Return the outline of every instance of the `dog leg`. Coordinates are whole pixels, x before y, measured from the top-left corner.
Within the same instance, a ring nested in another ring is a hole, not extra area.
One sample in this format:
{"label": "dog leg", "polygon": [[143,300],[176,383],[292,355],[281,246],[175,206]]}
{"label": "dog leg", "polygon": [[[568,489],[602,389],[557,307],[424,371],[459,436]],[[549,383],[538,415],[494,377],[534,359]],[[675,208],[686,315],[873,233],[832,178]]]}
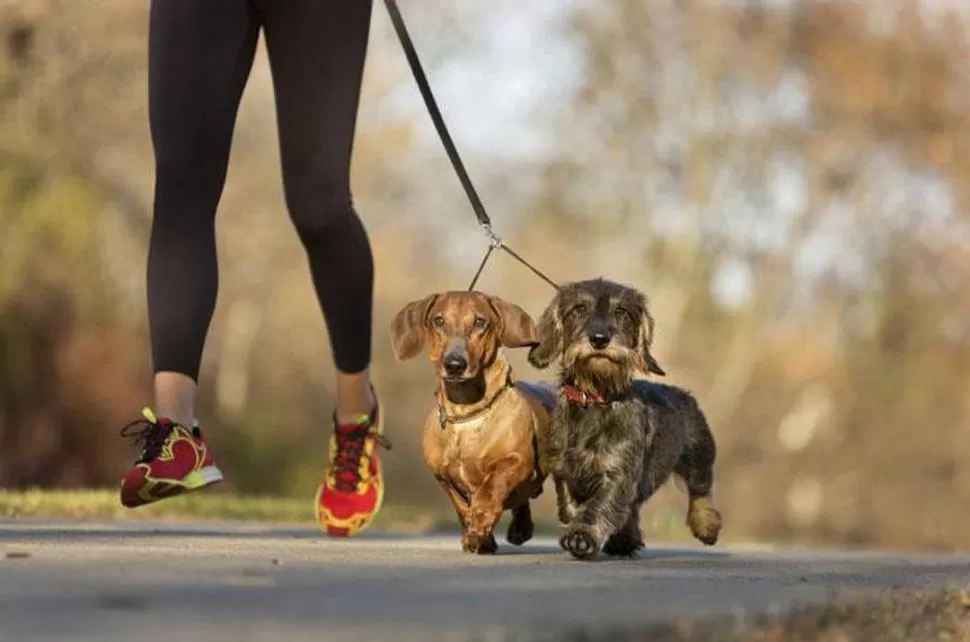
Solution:
{"label": "dog leg", "polygon": [[626,522],[621,529],[608,538],[603,547],[603,551],[606,555],[622,557],[635,557],[638,550],[643,548],[644,544],[640,528],[639,505],[635,503],[631,508],[630,514]]}
{"label": "dog leg", "polygon": [[467,516],[467,534],[471,547],[478,553],[495,553],[497,549],[493,533],[495,526],[504,512],[504,504],[511,490],[529,478],[531,470],[515,457],[498,462],[471,499],[470,506]]}
{"label": "dog leg", "polygon": [[532,539],[534,532],[534,526],[531,513],[531,508],[528,501],[512,510],[512,519],[507,530],[506,539],[510,544],[520,546]]}
{"label": "dog leg", "polygon": [[447,481],[440,478],[436,478],[439,483],[451,502],[454,508],[460,524],[463,530],[467,527],[467,518],[466,514],[469,508],[467,500]]}
{"label": "dog leg", "polygon": [[636,485],[631,479],[616,480],[604,475],[600,482],[595,486],[596,492],[586,502],[578,506],[576,516],[568,526],[559,544],[576,559],[587,560],[595,558],[602,549],[605,540],[621,527],[626,524],[630,516],[630,508],[633,503]]}
{"label": "dog leg", "polygon": [[473,503],[475,499],[473,495],[472,501],[464,504],[464,511],[462,521],[462,535],[461,542],[463,552],[477,554],[494,554],[499,548],[491,530],[483,531],[476,527],[481,518],[472,518]]}
{"label": "dog leg", "polygon": [[450,500],[454,508],[460,524],[462,533],[461,540],[463,552],[475,552],[470,550],[471,545],[468,539],[468,528],[467,513],[469,509],[468,501],[447,481],[437,476],[436,478]]}
{"label": "dog leg", "polygon": [[468,525],[463,536],[463,550],[470,553],[481,554],[495,554],[498,548],[494,535],[494,527],[502,513],[501,507],[497,510],[479,507],[475,508],[473,503],[473,507],[469,512]]}
{"label": "dog leg", "polygon": [[574,520],[576,513],[576,506],[569,492],[568,487],[564,480],[559,477],[555,477],[554,482],[556,494],[558,519],[561,525],[565,526]]}
{"label": "dog leg", "polygon": [[717,542],[722,526],[722,515],[714,505],[712,497],[714,452],[713,437],[708,437],[693,448],[685,452],[674,472],[684,480],[689,495],[687,517],[686,521],[694,537],[706,545],[711,546]]}
{"label": "dog leg", "polygon": [[497,551],[497,543],[493,535],[489,533],[484,537],[470,527],[468,514],[471,509],[465,499],[449,484],[443,483],[458,515],[462,531],[461,541],[462,551],[470,553],[493,553]]}

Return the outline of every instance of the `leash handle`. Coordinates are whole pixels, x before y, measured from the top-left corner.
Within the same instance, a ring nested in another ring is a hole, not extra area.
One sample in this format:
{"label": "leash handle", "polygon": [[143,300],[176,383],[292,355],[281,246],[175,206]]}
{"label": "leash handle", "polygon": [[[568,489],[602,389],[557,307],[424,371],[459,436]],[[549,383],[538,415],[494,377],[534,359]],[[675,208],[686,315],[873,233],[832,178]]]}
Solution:
{"label": "leash handle", "polygon": [[388,12],[430,116],[473,209],[477,219],[491,239],[495,235],[491,230],[491,221],[469,177],[462,161],[447,129],[428,82],[415,49],[395,0],[384,0]]}

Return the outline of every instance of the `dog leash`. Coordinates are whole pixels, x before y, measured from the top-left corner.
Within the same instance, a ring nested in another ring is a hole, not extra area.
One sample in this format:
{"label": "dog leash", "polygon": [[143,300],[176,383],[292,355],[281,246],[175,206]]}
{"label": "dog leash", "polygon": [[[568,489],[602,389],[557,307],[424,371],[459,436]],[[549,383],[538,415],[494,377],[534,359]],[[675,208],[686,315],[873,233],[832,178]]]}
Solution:
{"label": "dog leash", "polygon": [[477,220],[490,244],[467,290],[473,290],[479,279],[486,264],[494,250],[502,249],[558,291],[558,285],[508,246],[493,229],[490,218],[483,205],[471,181],[445,124],[397,4],[396,0],[384,0],[385,5],[430,116],[451,163],[469,200]]}

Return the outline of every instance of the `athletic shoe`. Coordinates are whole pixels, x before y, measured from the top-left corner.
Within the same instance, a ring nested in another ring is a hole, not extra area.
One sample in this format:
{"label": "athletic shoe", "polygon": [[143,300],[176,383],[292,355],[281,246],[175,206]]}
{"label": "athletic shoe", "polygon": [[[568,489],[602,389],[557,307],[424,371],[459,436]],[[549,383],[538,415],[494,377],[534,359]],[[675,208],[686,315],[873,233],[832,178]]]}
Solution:
{"label": "athletic shoe", "polygon": [[141,456],[123,478],[120,492],[121,502],[125,507],[132,508],[199,489],[223,480],[223,474],[215,464],[198,426],[189,429],[166,418],[156,418],[151,409],[146,408],[142,411],[144,418],[131,422],[121,430],[121,437],[132,438],[142,449]]}
{"label": "athletic shoe", "polygon": [[329,469],[317,492],[315,503],[317,520],[321,528],[330,536],[349,537],[358,534],[370,525],[383,503],[384,487],[378,450],[378,446],[390,449],[390,444],[383,434],[383,414],[380,409],[381,404],[378,400],[374,409],[369,415],[363,415],[350,423],[340,424],[334,419],[334,429],[329,442]]}

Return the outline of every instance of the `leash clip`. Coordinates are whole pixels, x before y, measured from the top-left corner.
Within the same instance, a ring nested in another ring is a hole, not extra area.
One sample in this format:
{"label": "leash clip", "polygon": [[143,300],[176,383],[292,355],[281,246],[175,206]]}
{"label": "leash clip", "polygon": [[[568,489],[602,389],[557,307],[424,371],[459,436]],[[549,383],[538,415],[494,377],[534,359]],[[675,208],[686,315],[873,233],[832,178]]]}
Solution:
{"label": "leash clip", "polygon": [[494,231],[489,223],[481,223],[480,225],[489,242],[490,249],[496,249],[504,246],[504,242]]}

